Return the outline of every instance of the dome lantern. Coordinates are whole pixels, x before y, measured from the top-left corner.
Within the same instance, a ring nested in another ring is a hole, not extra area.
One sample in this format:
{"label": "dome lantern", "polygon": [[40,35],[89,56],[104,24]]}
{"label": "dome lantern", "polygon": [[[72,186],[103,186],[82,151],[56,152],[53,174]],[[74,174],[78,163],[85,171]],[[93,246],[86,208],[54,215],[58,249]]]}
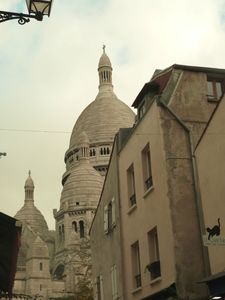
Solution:
{"label": "dome lantern", "polygon": [[99,89],[104,86],[108,86],[112,88],[112,68],[110,60],[105,51],[105,45],[103,45],[103,53],[101,57],[100,58],[98,66],[99,78]]}
{"label": "dome lantern", "polygon": [[33,181],[31,177],[31,172],[29,169],[28,176],[28,177],[26,181],[25,182],[25,187],[24,185],[25,193],[25,202],[32,202],[33,204],[34,200],[33,198],[34,192],[34,185]]}

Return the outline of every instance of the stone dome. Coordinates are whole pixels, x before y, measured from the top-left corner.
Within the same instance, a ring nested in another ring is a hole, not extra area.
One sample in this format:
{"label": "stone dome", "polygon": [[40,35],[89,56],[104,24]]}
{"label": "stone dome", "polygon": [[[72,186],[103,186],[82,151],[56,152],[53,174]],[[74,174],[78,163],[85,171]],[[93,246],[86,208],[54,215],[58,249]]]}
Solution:
{"label": "stone dome", "polygon": [[60,205],[61,209],[68,210],[79,209],[79,207],[92,208],[96,208],[98,203],[102,187],[103,181],[102,176],[90,165],[88,161],[82,162],[76,167],[71,170],[71,172],[64,185],[61,196]]}
{"label": "stone dome", "polygon": [[87,107],[81,114],[78,119],[73,129],[70,141],[70,147],[77,146],[78,144],[78,138],[83,130],[86,132],[90,141],[90,145],[100,143],[109,142],[113,142],[115,135],[119,129],[119,128],[132,127],[134,123],[134,113],[126,104],[119,100],[113,92],[105,92],[103,93],[99,93],[95,100],[90,104]]}
{"label": "stone dome", "polygon": [[42,235],[44,235],[47,233],[48,229],[48,227],[43,215],[41,213],[35,206],[33,203],[25,203],[21,209],[16,213],[15,218],[20,221],[22,222],[30,225],[33,231],[38,232]]}
{"label": "stone dome", "polygon": [[27,180],[25,182],[25,198],[23,207],[16,213],[15,218],[22,222],[22,223],[30,225],[31,229],[35,232],[39,232],[41,236],[46,236],[48,233],[48,227],[46,222],[43,216],[39,210],[38,210],[34,204],[33,193],[34,189],[34,185],[33,180],[32,181],[30,170],[29,173]]}
{"label": "stone dome", "polygon": [[81,145],[85,144],[89,145],[89,140],[87,135],[85,131],[82,131],[81,135],[79,136],[78,141],[79,145]]}
{"label": "stone dome", "polygon": [[31,173],[29,170],[29,175],[26,181],[25,182],[25,189],[26,187],[29,188],[34,188],[34,183],[31,177]]}
{"label": "stone dome", "polygon": [[98,68],[105,67],[110,67],[112,68],[111,62],[109,58],[105,52],[105,48],[103,48],[103,52],[102,56],[101,56],[99,61]]}
{"label": "stone dome", "polygon": [[105,52],[105,48],[103,48],[103,53],[99,61],[99,66],[98,70],[99,76],[99,91],[97,96],[95,100],[88,105],[81,114],[77,120],[75,124],[71,135],[70,144],[69,148],[74,148],[78,147],[78,138],[84,130],[89,138],[90,146],[94,144],[108,143],[112,143],[115,135],[119,129],[119,128],[132,127],[134,123],[134,119],[135,115],[133,111],[124,103],[118,99],[113,90],[112,79],[112,70],[111,63],[108,57]]}

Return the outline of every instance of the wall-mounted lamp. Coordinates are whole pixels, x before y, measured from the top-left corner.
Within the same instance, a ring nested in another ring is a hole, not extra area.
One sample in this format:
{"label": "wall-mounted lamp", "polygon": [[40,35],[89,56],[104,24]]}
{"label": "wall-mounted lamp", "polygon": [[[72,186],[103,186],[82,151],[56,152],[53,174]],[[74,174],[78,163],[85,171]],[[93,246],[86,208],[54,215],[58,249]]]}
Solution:
{"label": "wall-mounted lamp", "polygon": [[42,21],[44,15],[50,16],[52,5],[53,0],[26,0],[26,1],[28,12],[30,14],[16,13],[17,12],[0,11],[0,23],[3,22],[11,20],[17,19],[19,24],[22,25],[29,22],[31,18],[40,21]]}

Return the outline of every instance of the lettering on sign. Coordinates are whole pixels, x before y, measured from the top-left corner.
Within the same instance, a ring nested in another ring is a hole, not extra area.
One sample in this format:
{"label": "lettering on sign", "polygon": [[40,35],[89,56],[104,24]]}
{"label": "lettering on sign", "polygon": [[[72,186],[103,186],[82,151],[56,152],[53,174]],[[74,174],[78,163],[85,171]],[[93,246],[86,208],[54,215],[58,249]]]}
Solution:
{"label": "lettering on sign", "polygon": [[220,246],[225,245],[225,237],[214,237],[210,239],[209,240],[207,235],[203,235],[203,242],[204,246],[216,245]]}

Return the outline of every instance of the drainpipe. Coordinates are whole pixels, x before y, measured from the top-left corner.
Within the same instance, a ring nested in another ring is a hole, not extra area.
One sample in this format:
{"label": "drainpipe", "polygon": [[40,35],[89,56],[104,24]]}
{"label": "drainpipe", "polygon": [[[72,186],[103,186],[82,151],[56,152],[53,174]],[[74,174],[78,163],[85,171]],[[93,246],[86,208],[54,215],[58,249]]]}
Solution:
{"label": "drainpipe", "polygon": [[209,276],[211,273],[209,261],[209,256],[207,247],[204,246],[203,242],[202,235],[205,234],[205,227],[203,211],[202,206],[200,190],[199,186],[198,173],[196,158],[194,152],[193,139],[191,131],[175,112],[170,108],[169,108],[163,100],[161,96],[158,96],[157,100],[156,100],[158,104],[159,105],[166,109],[175,119],[181,126],[187,134],[188,136],[191,158],[192,171],[194,184],[194,189],[195,199],[197,210],[198,221],[200,233],[201,237],[200,237],[202,249],[203,260],[205,271],[205,276]]}

